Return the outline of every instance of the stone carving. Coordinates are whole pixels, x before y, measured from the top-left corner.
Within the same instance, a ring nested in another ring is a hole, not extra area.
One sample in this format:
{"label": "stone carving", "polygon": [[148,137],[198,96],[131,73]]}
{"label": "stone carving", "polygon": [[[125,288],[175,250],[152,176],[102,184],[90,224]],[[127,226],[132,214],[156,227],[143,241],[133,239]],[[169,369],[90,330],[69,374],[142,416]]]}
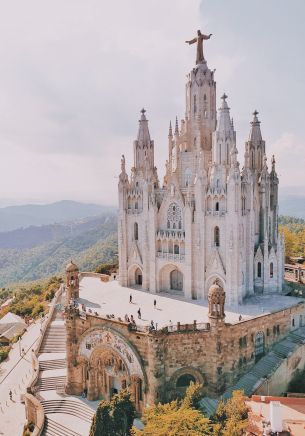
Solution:
{"label": "stone carving", "polygon": [[212,35],[213,34],[207,35],[202,34],[200,30],[198,30],[197,33],[197,37],[193,38],[192,40],[186,41],[184,41],[190,45],[197,42],[197,49],[196,64],[199,64],[204,62],[205,61],[203,53],[203,40],[209,40]]}
{"label": "stone carving", "polygon": [[130,375],[136,375],[143,378],[143,374],[142,369],[137,357],[132,349],[128,344],[122,337],[116,334],[105,329],[101,329],[96,330],[92,331],[83,337],[80,344],[79,350],[79,354],[89,360],[94,350],[100,347],[103,347],[112,349],[118,353],[124,362],[127,368]]}

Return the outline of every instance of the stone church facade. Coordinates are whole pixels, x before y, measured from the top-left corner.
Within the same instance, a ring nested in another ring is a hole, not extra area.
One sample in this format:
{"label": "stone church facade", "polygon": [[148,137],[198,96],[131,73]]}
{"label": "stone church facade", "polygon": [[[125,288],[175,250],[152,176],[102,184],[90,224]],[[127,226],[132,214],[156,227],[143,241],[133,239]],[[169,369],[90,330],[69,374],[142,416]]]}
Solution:
{"label": "stone church facade", "polygon": [[168,139],[168,156],[163,184],[160,183],[154,161],[154,142],[151,138],[144,108],[141,113],[137,138],[134,142],[134,163],[129,177],[126,172],[124,155],[122,157],[119,184],[119,276],[121,286],[138,286],[153,293],[164,291],[178,293],[192,299],[206,299],[211,285],[216,279],[225,290],[227,304],[231,306],[241,302],[247,296],[257,293],[281,292],[284,272],[284,252],[283,241],[278,231],[278,177],[276,173],[274,156],[268,169],[265,145],[261,132],[257,111],[254,112],[249,137],[245,144],[243,168],[239,165],[236,143],[236,134],[227,101],[227,96],[223,94],[218,114],[216,108],[216,84],[213,73],[203,58],[192,70],[187,77],[185,118],[179,125],[177,120],[173,131],[170,124]]}
{"label": "stone church facade", "polygon": [[159,402],[163,402],[182,397],[191,381],[201,383],[204,394],[215,398],[231,386],[257,362],[276,343],[284,338],[292,331],[304,325],[305,315],[305,302],[300,302],[296,305],[231,324],[225,321],[225,292],[217,283],[211,286],[208,295],[208,322],[172,325],[153,331],[127,322],[117,317],[98,316],[91,311],[82,311],[78,303],[79,289],[79,271],[75,264],[69,264],[67,269],[65,318],[67,338],[67,374],[66,393],[74,395],[85,395],[89,400],[108,399],[123,388],[129,388],[137,410],[140,414],[146,406]]}

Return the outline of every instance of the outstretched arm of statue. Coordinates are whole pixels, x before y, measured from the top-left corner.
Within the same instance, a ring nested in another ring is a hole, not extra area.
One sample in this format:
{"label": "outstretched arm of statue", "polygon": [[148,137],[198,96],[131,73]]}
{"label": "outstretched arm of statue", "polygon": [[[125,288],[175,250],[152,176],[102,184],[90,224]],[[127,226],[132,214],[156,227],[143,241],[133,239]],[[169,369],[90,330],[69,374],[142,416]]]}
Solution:
{"label": "outstretched arm of statue", "polygon": [[189,41],[185,41],[185,43],[192,44],[197,42],[197,38],[195,38]]}
{"label": "outstretched arm of statue", "polygon": [[211,34],[207,35],[202,35],[204,40],[211,39],[209,38],[213,35]]}

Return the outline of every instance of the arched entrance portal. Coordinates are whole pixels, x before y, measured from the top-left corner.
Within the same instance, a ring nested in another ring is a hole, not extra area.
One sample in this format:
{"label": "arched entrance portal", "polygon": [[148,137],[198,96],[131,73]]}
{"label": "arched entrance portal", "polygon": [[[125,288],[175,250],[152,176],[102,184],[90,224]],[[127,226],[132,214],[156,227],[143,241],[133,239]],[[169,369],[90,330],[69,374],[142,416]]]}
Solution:
{"label": "arched entrance portal", "polygon": [[128,286],[132,287],[137,286],[138,286],[142,287],[143,281],[143,272],[141,268],[142,267],[137,264],[134,264],[130,266],[128,270]]}
{"label": "arched entrance portal", "polygon": [[81,357],[82,379],[83,390],[86,394],[88,400],[109,399],[121,390],[126,388],[130,390],[131,394],[136,406],[137,410],[141,411],[143,407],[144,374],[140,363],[135,351],[126,341],[122,336],[110,329],[105,329],[99,328],[91,331],[83,337],[80,343],[79,354]]}
{"label": "arched entrance portal", "polygon": [[170,276],[170,289],[173,290],[182,291],[183,289],[183,276],[182,274],[178,269],[171,271]]}
{"label": "arched entrance portal", "polygon": [[135,272],[135,284],[141,286],[142,284],[143,279],[142,274],[142,272],[140,268],[137,268]]}

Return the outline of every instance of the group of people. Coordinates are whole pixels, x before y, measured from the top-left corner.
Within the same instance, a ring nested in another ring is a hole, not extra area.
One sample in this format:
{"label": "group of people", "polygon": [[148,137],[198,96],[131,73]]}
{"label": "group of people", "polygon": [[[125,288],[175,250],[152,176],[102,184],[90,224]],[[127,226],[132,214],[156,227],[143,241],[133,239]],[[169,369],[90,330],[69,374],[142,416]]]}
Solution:
{"label": "group of people", "polygon": [[[125,321],[129,323],[136,324],[134,318],[132,314],[130,317],[129,317],[126,313],[125,316]],[[157,330],[157,328],[158,324],[156,322],[155,325],[153,320],[151,320],[151,322],[149,326],[149,331]],[[142,319],[142,315],[141,310],[139,307],[137,311],[138,319]],[[134,304],[133,301],[133,297],[131,293],[129,297],[129,302],[130,304]],[[157,307],[157,302],[155,298],[153,304],[154,305],[154,309],[158,308]]]}

